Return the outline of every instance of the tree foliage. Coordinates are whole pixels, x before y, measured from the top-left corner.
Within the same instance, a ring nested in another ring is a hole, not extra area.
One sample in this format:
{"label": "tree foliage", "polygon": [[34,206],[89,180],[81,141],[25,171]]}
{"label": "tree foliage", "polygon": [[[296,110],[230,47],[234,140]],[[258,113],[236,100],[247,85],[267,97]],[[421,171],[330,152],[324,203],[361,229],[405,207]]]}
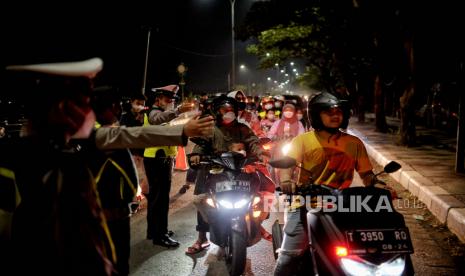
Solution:
{"label": "tree foliage", "polygon": [[[350,1],[317,1],[313,0],[307,1],[290,1],[275,0],[266,2],[257,2],[252,8],[245,21],[244,25],[239,28],[239,37],[243,39],[251,39],[255,42],[247,48],[249,52],[256,55],[260,58],[260,68],[272,68],[276,63],[283,64],[288,60],[296,58],[305,60],[309,69],[300,79],[309,84],[314,88],[323,87],[329,88],[339,83],[344,83],[351,71],[363,66],[370,66],[369,61],[371,60],[369,47],[363,47],[366,51],[360,51],[360,43],[367,41],[358,39],[361,28],[353,16],[356,11]],[[311,82],[305,78],[312,78]]]}

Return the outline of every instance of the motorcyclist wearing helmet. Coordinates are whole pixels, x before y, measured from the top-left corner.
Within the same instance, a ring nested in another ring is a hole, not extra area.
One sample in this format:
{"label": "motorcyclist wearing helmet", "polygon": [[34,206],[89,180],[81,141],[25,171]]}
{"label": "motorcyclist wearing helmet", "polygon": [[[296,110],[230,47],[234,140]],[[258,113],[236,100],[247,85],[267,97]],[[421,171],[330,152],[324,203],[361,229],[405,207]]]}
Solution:
{"label": "motorcyclist wearing helmet", "polygon": [[266,118],[266,114],[268,110],[273,109],[275,110],[275,117],[278,119],[281,113],[280,111],[275,109],[274,106],[274,101],[273,97],[269,96],[266,96],[262,98],[260,103],[261,111],[259,112],[259,116],[261,119],[265,119]]}
{"label": "motorcyclist wearing helmet", "polygon": [[[190,164],[194,165],[199,163],[201,154],[215,154],[229,151],[232,144],[241,142],[245,146],[246,156],[255,156],[264,161],[269,158],[263,155],[264,153],[259,144],[259,139],[248,126],[237,121],[238,109],[238,103],[236,99],[225,95],[221,95],[213,100],[212,108],[216,118],[216,125],[213,131],[213,136],[207,139],[206,143],[209,148],[195,145],[190,158]],[[195,229],[199,232],[197,241],[186,250],[186,254],[194,254],[203,250],[209,246],[209,242],[206,233],[209,232],[209,226],[198,212],[197,217],[198,223]],[[200,210],[208,194],[208,190],[205,179],[207,172],[200,167],[197,174],[196,183],[194,193],[196,196],[194,203]]]}
{"label": "motorcyclist wearing helmet", "polygon": [[[340,130],[347,128],[350,114],[346,102],[327,92],[323,92],[316,95],[310,100],[308,107],[311,125],[315,129],[300,135],[293,139],[287,156],[293,158],[306,170],[310,172],[301,171],[297,183],[291,181],[294,169],[280,170],[281,188],[284,193],[290,194],[294,192],[296,188],[306,183],[311,179],[314,184],[322,184],[341,189],[351,186],[355,169],[359,174],[365,186],[370,186],[374,184],[376,179],[372,171],[373,168],[364,145],[360,139]],[[295,212],[289,212],[284,229],[284,237],[275,269],[275,275],[292,275],[296,263],[306,250],[309,243],[304,220],[306,208],[299,205]]]}
{"label": "motorcyclist wearing helmet", "polygon": [[274,99],[274,106],[275,110],[280,112],[281,113],[285,103],[285,97],[282,95],[277,95],[273,97]]}
{"label": "motorcyclist wearing helmet", "polygon": [[240,90],[236,91],[233,91],[227,94],[227,96],[235,99],[238,103],[238,108],[237,121],[246,125],[251,128],[255,135],[259,137],[264,137],[265,133],[261,130],[260,121],[258,118],[257,114],[253,111],[247,109],[247,98],[244,93]]}

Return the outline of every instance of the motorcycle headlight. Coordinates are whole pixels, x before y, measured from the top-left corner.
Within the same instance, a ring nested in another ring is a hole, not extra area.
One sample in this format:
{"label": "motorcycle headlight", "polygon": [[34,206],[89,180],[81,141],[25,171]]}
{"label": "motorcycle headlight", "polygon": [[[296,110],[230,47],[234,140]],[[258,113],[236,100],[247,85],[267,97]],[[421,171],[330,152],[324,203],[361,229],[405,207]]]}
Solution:
{"label": "motorcycle headlight", "polygon": [[233,201],[225,199],[221,199],[218,201],[219,205],[227,209],[239,209],[245,206],[249,203],[250,200],[248,199],[243,198],[236,201]]}
{"label": "motorcycle headlight", "polygon": [[245,199],[242,199],[234,203],[234,208],[238,209],[243,207],[248,204],[249,200]]}
{"label": "motorcycle headlight", "polygon": [[218,201],[220,205],[221,206],[228,209],[233,209],[234,207],[233,203],[227,200],[221,199],[223,200],[220,200]]}
{"label": "motorcycle headlight", "polygon": [[349,258],[341,258],[340,261],[341,261],[343,270],[349,275],[356,276],[356,275],[363,276],[367,275],[367,276],[371,275],[375,275],[373,269],[373,267],[366,263],[356,261],[356,260]]}
{"label": "motorcycle headlight", "polygon": [[388,276],[395,275],[401,275],[403,272],[405,268],[405,260],[403,257],[399,257],[395,259],[388,263],[384,263],[380,265],[377,271],[380,275],[390,275]]}
{"label": "motorcycle headlight", "polygon": [[291,148],[291,143],[286,143],[281,149],[281,151],[283,155],[287,155],[287,154]]}
{"label": "motorcycle headlight", "polygon": [[405,259],[402,257],[398,257],[394,259],[379,265],[375,265],[368,262],[363,261],[362,259],[350,258],[340,258],[342,265],[343,270],[349,275],[373,275],[394,276],[401,275],[405,268]]}

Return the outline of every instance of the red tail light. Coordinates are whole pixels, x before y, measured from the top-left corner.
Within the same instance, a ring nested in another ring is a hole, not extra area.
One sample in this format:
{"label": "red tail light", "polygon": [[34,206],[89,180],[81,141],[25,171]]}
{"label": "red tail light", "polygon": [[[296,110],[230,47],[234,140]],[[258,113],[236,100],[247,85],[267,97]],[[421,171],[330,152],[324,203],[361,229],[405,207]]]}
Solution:
{"label": "red tail light", "polygon": [[336,246],[335,249],[336,255],[339,257],[344,257],[348,256],[348,249],[346,247],[340,246]]}

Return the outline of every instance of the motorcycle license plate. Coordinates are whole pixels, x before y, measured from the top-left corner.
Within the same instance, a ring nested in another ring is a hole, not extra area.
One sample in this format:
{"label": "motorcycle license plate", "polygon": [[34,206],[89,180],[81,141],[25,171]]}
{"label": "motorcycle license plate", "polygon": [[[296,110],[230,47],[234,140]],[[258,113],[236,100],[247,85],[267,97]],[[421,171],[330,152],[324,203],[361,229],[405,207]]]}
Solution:
{"label": "motorcycle license plate", "polygon": [[380,229],[358,230],[351,230],[345,232],[349,250],[349,254],[370,254],[407,253],[413,253],[413,248],[410,237],[409,232],[407,228],[401,228],[397,229]]}
{"label": "motorcycle license plate", "polygon": [[250,181],[223,181],[221,182],[217,182],[216,185],[216,192],[231,191],[242,191],[249,192],[250,190]]}

